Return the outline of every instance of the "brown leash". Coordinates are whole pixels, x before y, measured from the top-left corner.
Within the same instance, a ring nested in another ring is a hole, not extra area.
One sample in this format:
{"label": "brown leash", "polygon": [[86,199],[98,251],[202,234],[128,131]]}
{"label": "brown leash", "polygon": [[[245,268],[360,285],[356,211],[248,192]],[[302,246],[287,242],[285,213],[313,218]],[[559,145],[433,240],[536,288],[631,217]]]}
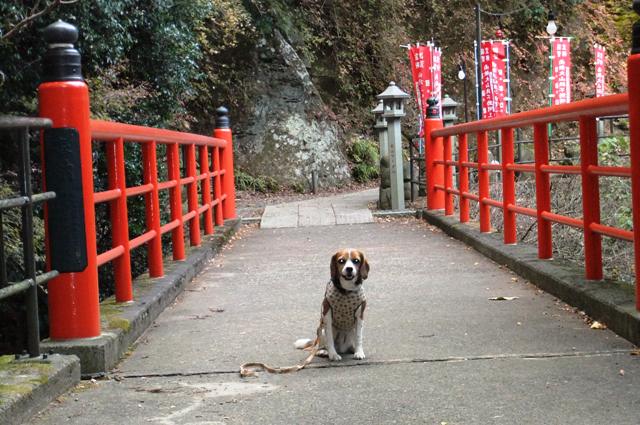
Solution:
{"label": "brown leash", "polygon": [[245,363],[240,366],[240,373],[241,377],[245,377],[256,376],[256,372],[260,370],[275,374],[283,374],[296,372],[304,368],[312,362],[319,350],[320,338],[320,334],[323,324],[322,320],[321,320],[317,330],[317,335],[311,346],[305,349],[310,349],[310,353],[303,362],[297,365],[286,367],[272,367],[264,363],[258,362],[253,362]]}

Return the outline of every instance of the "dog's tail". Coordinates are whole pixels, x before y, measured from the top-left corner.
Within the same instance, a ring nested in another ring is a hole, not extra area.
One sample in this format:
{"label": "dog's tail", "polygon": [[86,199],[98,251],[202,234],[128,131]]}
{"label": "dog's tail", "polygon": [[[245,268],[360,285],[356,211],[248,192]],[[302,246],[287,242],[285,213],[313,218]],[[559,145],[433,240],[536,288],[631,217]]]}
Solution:
{"label": "dog's tail", "polygon": [[309,348],[314,345],[314,340],[306,338],[302,338],[295,341],[294,346],[297,349],[305,349]]}

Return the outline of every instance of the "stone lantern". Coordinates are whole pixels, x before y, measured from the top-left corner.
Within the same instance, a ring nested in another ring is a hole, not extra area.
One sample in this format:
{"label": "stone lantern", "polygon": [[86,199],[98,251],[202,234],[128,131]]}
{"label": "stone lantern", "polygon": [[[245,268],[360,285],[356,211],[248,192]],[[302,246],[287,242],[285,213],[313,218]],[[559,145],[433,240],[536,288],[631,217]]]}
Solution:
{"label": "stone lantern", "polygon": [[375,114],[376,121],[374,127],[378,135],[380,156],[381,157],[389,156],[388,155],[389,146],[388,148],[387,122],[383,115],[384,110],[383,101],[381,99],[376,107],[370,111]]}
{"label": "stone lantern", "polygon": [[403,164],[401,129],[401,119],[405,116],[404,107],[404,100],[411,97],[399,88],[394,82],[390,82],[386,90],[376,97],[383,101],[383,111],[382,116],[387,122],[387,127],[389,151],[390,181],[391,179],[391,202],[393,210],[405,210],[404,187]]}
{"label": "stone lantern", "polygon": [[444,127],[449,127],[453,125],[458,119],[456,112],[456,108],[459,104],[450,97],[450,96],[445,94],[442,102],[443,122]]}

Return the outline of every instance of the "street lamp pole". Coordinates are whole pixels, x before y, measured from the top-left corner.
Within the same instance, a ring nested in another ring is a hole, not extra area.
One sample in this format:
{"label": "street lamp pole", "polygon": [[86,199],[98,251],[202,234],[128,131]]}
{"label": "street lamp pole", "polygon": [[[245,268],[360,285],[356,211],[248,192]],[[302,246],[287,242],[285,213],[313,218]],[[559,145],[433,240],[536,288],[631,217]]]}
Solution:
{"label": "street lamp pole", "polygon": [[[549,106],[553,106],[553,71],[554,49],[554,37],[557,30],[557,26],[555,22],[555,15],[551,9],[548,14],[548,22],[546,30],[550,38],[550,45],[549,68]],[[550,122],[548,125],[548,134],[547,136],[550,143],[552,132],[552,125]]]}
{"label": "street lamp pole", "polygon": [[469,122],[468,109],[467,83],[466,72],[466,64],[464,60],[461,55],[460,59],[458,75],[458,79],[463,80],[463,86],[464,106],[465,122]]}
{"label": "street lamp pole", "polygon": [[481,11],[480,4],[477,2],[475,6],[476,22],[476,77],[478,81],[476,81],[477,87],[477,98],[478,102],[477,107],[477,115],[479,119],[482,119],[482,92],[481,75],[482,77],[481,68]]}

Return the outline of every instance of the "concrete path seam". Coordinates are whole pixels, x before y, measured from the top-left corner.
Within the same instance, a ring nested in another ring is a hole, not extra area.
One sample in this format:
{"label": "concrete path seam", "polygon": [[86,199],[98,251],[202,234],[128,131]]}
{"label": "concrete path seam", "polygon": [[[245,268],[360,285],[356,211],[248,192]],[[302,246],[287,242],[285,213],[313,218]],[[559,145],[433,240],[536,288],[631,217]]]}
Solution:
{"label": "concrete path seam", "polygon": [[[527,353],[505,354],[471,356],[432,358],[394,359],[374,361],[367,361],[340,363],[318,363],[307,366],[307,369],[322,369],[339,368],[409,364],[450,363],[472,361],[503,360],[515,359],[516,360],[540,360],[566,358],[576,358],[609,357],[621,355],[631,355],[636,350],[624,349],[617,350],[574,352],[546,353]],[[186,372],[179,372],[139,374],[113,374],[118,379],[157,378],[183,376],[181,377],[213,375],[239,374],[239,369],[233,370],[221,370]]]}

